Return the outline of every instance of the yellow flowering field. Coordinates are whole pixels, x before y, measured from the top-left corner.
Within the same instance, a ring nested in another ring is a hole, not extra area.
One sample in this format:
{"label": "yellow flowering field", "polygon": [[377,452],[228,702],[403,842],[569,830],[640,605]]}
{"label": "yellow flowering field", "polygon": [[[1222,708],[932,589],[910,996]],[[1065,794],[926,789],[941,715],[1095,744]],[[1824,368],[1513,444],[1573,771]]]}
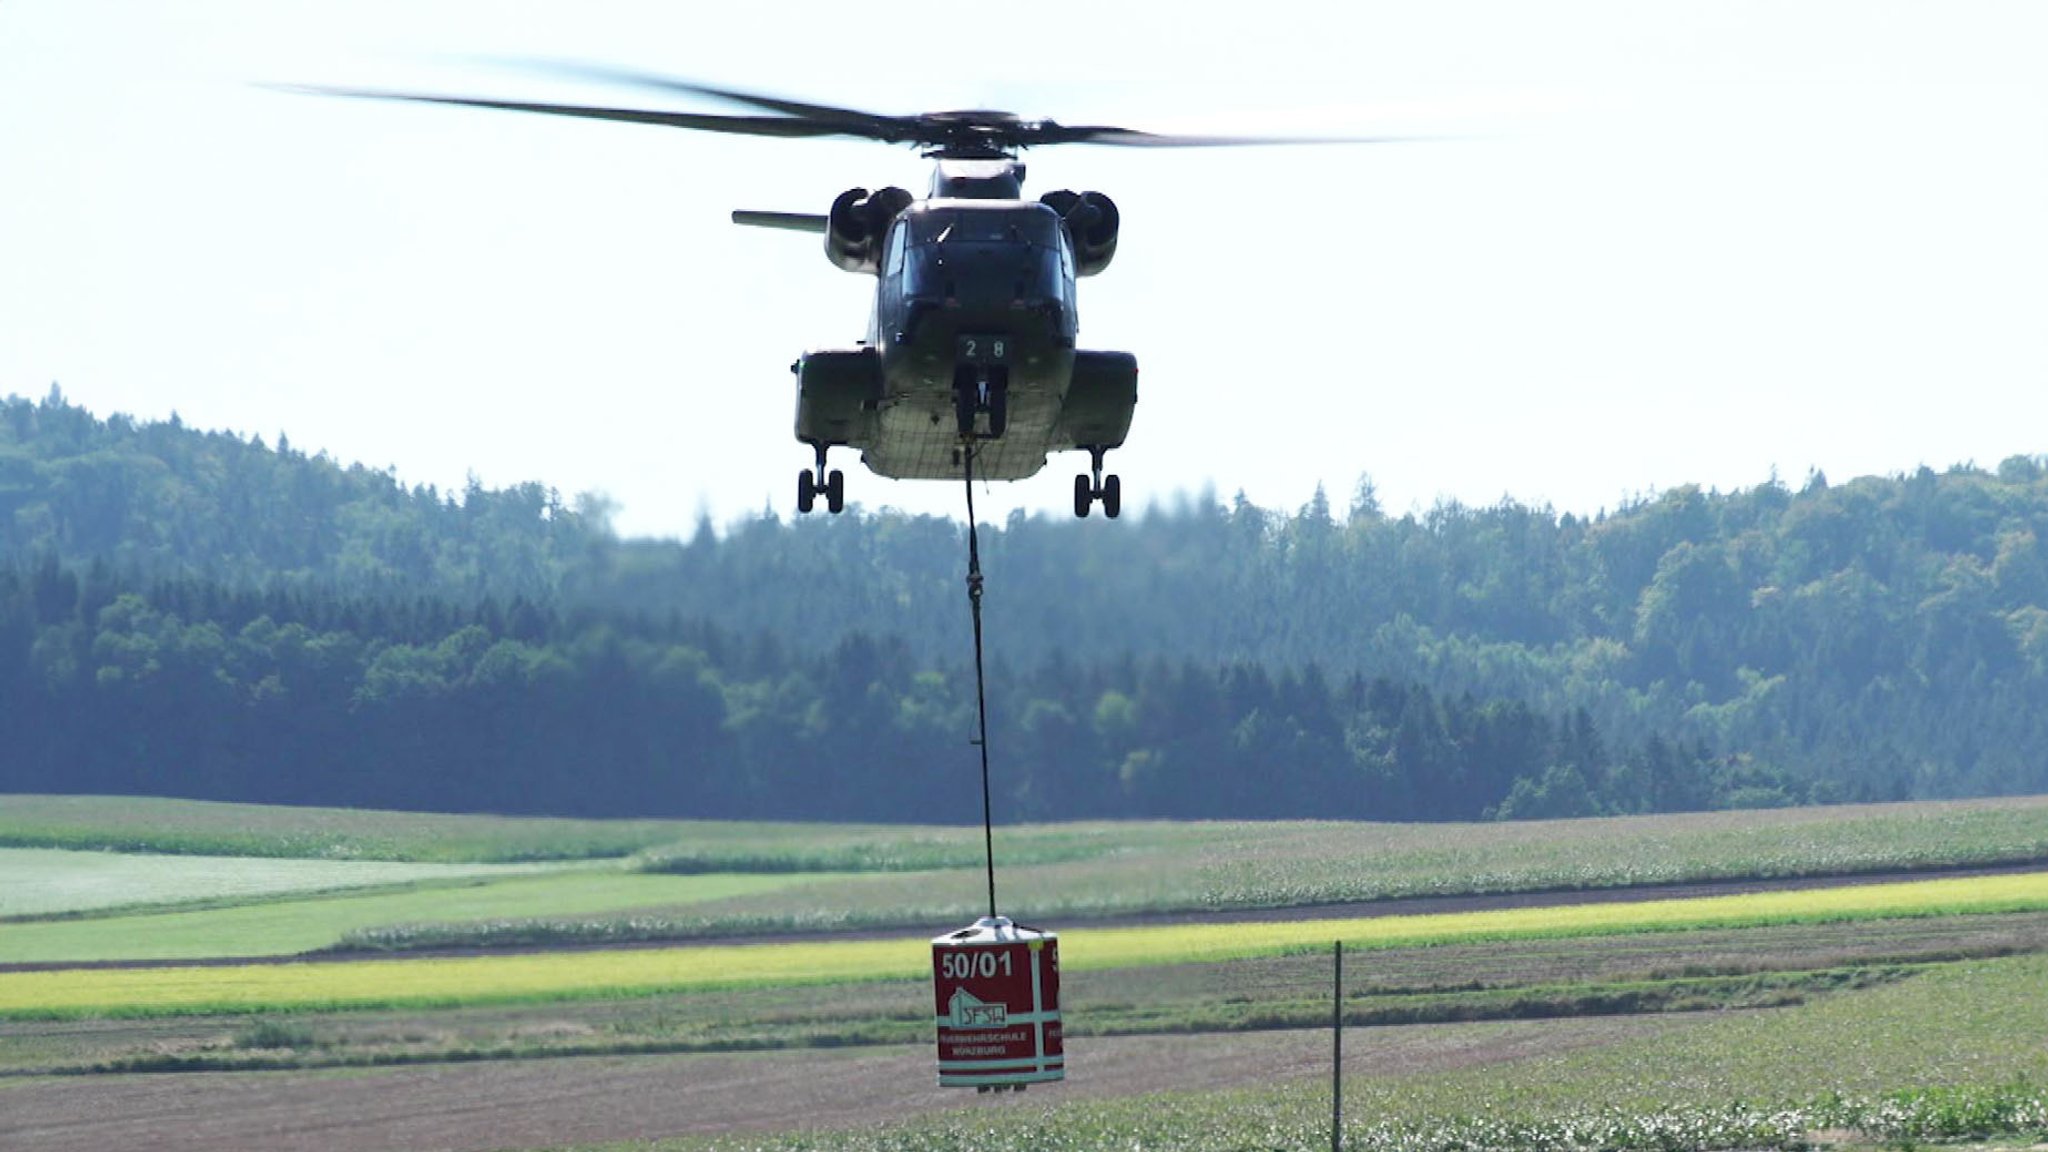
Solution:
{"label": "yellow flowering field", "polygon": [[[826,941],[433,958],[11,972],[0,978],[0,1017],[73,1017],[305,1011],[350,1008],[429,1007],[584,998],[616,998],[748,986],[814,985],[925,977],[930,958],[926,938]],[[1071,971],[1221,961],[1325,947],[1334,939],[1362,949],[1488,940],[1607,935],[1790,923],[2048,910],[2048,871],[1697,898],[1532,907],[1448,914],[1073,929],[1062,933],[1062,964]]]}

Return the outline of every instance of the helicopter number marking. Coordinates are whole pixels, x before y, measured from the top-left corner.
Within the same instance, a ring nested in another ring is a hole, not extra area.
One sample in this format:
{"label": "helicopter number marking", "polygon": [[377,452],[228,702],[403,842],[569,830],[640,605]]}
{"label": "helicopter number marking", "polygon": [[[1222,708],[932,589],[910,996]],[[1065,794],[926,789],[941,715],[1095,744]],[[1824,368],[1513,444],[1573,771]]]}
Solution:
{"label": "helicopter number marking", "polygon": [[957,338],[957,352],[959,362],[971,364],[1000,364],[1008,362],[1009,342],[1005,336],[962,335]]}

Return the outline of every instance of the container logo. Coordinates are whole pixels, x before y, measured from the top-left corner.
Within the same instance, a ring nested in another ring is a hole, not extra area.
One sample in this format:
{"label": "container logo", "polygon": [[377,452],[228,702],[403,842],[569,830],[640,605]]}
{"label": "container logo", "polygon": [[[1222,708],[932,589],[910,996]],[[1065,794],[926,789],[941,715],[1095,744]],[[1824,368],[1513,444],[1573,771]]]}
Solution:
{"label": "container logo", "polygon": [[954,990],[949,1002],[950,1026],[956,1029],[981,1029],[1000,1028],[1006,1026],[1008,1008],[1004,1003],[986,1003],[962,987]]}

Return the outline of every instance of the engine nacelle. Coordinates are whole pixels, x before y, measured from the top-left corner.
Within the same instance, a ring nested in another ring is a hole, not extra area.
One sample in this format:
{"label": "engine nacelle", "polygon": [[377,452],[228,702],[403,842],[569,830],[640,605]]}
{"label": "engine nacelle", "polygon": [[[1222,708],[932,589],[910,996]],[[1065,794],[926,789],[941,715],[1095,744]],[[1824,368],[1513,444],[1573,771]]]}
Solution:
{"label": "engine nacelle", "polygon": [[1110,263],[1116,250],[1120,223],[1119,211],[1111,198],[1098,192],[1075,193],[1067,190],[1060,190],[1043,195],[1040,200],[1059,213],[1065,221],[1074,244],[1077,276],[1092,276],[1104,270]]}
{"label": "engine nacelle", "polygon": [[898,187],[886,187],[871,194],[864,188],[848,189],[836,198],[828,214],[825,241],[826,253],[834,265],[846,271],[873,275],[879,272],[882,247],[890,222],[915,200],[910,193]]}

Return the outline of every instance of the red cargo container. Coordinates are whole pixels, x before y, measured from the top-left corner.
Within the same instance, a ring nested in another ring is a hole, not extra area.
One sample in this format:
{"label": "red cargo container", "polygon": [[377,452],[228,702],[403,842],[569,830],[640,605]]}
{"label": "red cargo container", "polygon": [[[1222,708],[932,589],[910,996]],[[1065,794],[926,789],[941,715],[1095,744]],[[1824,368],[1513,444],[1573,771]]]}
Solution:
{"label": "red cargo container", "polygon": [[1059,980],[1056,934],[1016,925],[1005,917],[992,917],[932,940],[937,1032],[939,1082],[941,1086],[1007,1087],[1061,1080],[1064,1076],[1064,1054],[1058,998]]}

